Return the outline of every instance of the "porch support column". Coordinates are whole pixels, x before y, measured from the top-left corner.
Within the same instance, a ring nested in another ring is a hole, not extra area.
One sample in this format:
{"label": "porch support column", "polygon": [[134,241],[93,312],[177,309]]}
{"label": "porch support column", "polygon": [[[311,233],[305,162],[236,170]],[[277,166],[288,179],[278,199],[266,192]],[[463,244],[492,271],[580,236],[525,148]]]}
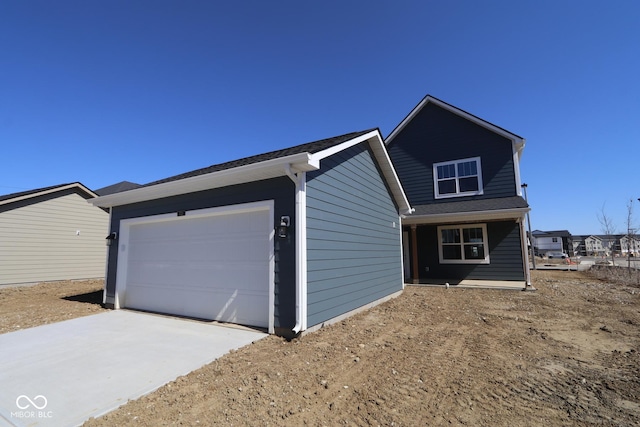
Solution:
{"label": "porch support column", "polygon": [[412,264],[412,280],[413,284],[419,284],[419,278],[418,255],[417,232],[417,225],[413,224],[415,225],[411,225],[411,242]]}

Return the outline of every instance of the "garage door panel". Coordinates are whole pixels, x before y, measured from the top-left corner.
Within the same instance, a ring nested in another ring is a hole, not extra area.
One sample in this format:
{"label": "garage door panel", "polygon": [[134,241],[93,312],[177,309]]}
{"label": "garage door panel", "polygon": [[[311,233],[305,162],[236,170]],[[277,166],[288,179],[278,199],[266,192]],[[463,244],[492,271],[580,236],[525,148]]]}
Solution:
{"label": "garage door panel", "polygon": [[[135,304],[126,306],[140,309],[205,319],[265,327],[268,327],[268,307],[263,304],[265,297],[265,293],[240,292],[234,289],[220,290],[213,295],[207,288],[200,289],[194,288],[184,289],[178,295],[173,287],[160,287],[155,284],[151,285],[139,284],[127,291],[127,299],[139,300],[144,299],[146,303],[140,307]],[[255,307],[264,307],[261,309],[246,310],[247,305]]]}
{"label": "garage door panel", "polygon": [[[235,289],[254,289],[256,283],[264,282],[264,271],[269,268],[269,263],[250,263],[233,261],[235,262],[195,263],[184,263],[170,262],[158,263],[140,262],[128,275],[129,285],[145,282],[177,287],[188,286],[198,287],[199,285],[210,288],[215,287],[225,288],[229,286]],[[216,275],[228,273],[230,269],[238,272],[239,280],[226,281],[215,279]],[[264,294],[268,293],[268,289],[264,289]],[[189,279],[185,280],[188,275]]]}
{"label": "garage door panel", "polygon": [[[185,240],[179,241],[162,240],[138,242],[129,248],[129,261],[139,261],[178,260],[186,262],[190,260],[203,261],[215,260],[236,261],[240,256],[244,260],[254,261],[263,260],[268,246],[267,244],[256,242],[257,238],[261,238],[267,241],[269,237],[266,233],[261,236],[245,236],[241,238],[219,238],[207,240],[203,238],[192,241]],[[212,241],[217,244],[212,245]]]}
{"label": "garage door panel", "polygon": [[265,327],[269,326],[269,299],[271,270],[273,266],[272,218],[270,210],[264,209],[258,211],[206,216],[173,218],[156,220],[149,218],[149,222],[129,224],[125,291],[122,302],[125,307]]}

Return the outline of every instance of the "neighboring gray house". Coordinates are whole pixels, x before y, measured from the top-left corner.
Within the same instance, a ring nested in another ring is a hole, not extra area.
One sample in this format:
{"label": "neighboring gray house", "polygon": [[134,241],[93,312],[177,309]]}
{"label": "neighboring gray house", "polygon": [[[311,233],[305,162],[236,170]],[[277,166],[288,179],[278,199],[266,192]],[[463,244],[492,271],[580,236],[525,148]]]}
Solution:
{"label": "neighboring gray house", "polygon": [[428,95],[408,115],[385,140],[389,154],[411,205],[416,211],[403,219],[405,277],[414,283],[454,284],[525,289],[530,282],[526,233],[524,227],[526,214],[530,209],[522,194],[519,163],[525,143],[523,138],[438,99]]}
{"label": "neighboring gray house", "polygon": [[387,153],[379,130],[375,129],[345,135],[212,166],[162,180],[131,190],[103,196],[92,200],[93,205],[110,209],[110,245],[104,299],[105,305],[116,309],[125,307],[256,326],[283,336],[293,336],[339,319],[355,311],[394,296],[403,290],[401,234],[401,215],[409,211],[410,207]]}
{"label": "neighboring gray house", "polygon": [[103,278],[105,271],[105,237],[108,229],[109,213],[86,202],[97,195],[80,183],[70,183],[0,196],[0,285],[76,279]]}
{"label": "neighboring gray house", "polygon": [[575,255],[572,236],[570,232],[566,230],[543,231],[539,230],[534,230],[532,233],[533,236],[534,252],[537,256],[545,256],[549,252],[560,252],[567,253],[570,257]]}

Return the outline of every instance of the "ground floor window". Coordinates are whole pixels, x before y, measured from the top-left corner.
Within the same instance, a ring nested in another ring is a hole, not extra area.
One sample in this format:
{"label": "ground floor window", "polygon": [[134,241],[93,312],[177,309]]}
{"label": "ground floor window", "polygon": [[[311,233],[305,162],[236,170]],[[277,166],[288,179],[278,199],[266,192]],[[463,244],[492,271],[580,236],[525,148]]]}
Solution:
{"label": "ground floor window", "polygon": [[438,226],[438,233],[439,238],[438,243],[440,263],[447,264],[461,263],[472,264],[489,264],[489,259],[486,224],[467,224],[463,225]]}

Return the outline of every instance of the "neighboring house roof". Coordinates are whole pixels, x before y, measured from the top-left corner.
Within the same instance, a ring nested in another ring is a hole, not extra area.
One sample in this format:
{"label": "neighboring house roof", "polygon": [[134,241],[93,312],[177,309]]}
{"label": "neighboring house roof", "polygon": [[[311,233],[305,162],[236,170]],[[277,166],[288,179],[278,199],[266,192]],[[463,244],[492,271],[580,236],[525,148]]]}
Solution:
{"label": "neighboring house roof", "polygon": [[102,196],[92,201],[96,206],[109,207],[168,197],[175,195],[284,176],[294,173],[318,170],[322,159],[362,142],[368,141],[394,198],[401,212],[410,211],[410,206],[387,152],[379,129],[375,128],[334,137],[214,165],[149,183],[139,188],[118,193]]}
{"label": "neighboring house roof", "polygon": [[520,158],[525,144],[525,139],[505,129],[495,125],[489,122],[463,110],[430,95],[426,95],[418,104],[385,139],[385,144],[389,144],[416,115],[429,103],[431,103],[451,112],[498,134],[510,140],[515,144],[518,155]]}
{"label": "neighboring house roof", "polygon": [[571,233],[567,230],[545,231],[538,230],[534,230],[532,233],[534,237],[572,237]]}
{"label": "neighboring house roof", "polygon": [[81,193],[83,193],[89,198],[93,198],[98,195],[79,182],[74,183],[70,183],[36,189],[20,192],[0,196],[0,205],[4,205],[37,197],[69,189],[75,189]]}
{"label": "neighboring house roof", "polygon": [[104,187],[101,188],[94,191],[97,195],[102,196],[129,190],[141,187],[143,185],[127,181],[121,181],[121,182]]}
{"label": "neighboring house roof", "polygon": [[447,220],[458,221],[468,221],[513,218],[519,218],[530,209],[526,201],[521,196],[512,196],[510,197],[474,200],[465,200],[414,206],[414,213],[402,219],[404,223],[408,224],[417,223],[423,224],[432,222],[435,223],[440,223]]}

